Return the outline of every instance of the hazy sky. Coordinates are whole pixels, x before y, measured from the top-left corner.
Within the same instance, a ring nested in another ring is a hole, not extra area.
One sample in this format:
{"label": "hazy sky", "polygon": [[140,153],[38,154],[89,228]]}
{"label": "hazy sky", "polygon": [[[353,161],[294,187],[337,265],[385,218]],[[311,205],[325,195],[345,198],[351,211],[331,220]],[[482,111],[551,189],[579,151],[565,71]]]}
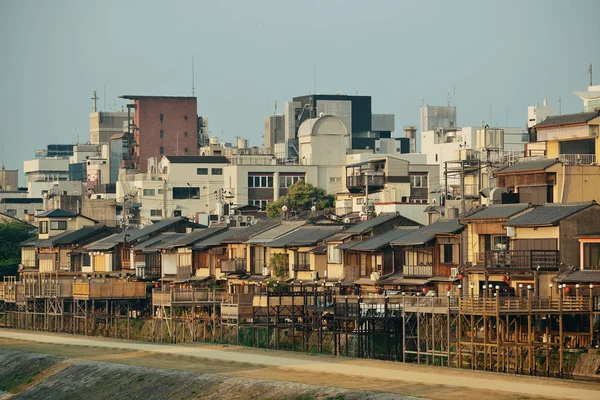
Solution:
{"label": "hazy sky", "polygon": [[600,83],[600,1],[398,1],[131,1],[48,1],[0,0],[0,140],[7,168],[23,170],[23,160],[34,158],[34,151],[50,143],[71,143],[77,134],[81,142],[89,141],[89,116],[92,91],[99,91],[99,109],[113,110],[116,98],[122,94],[191,95],[191,58],[195,54],[198,113],[209,118],[210,133],[232,142],[235,136],[248,137],[251,145],[261,145],[264,117],[272,113],[275,99],[281,107],[293,97],[313,92],[315,65],[317,92],[372,95],[374,113],[395,113],[397,132],[406,124],[418,124],[421,99],[428,105],[444,105],[455,84],[458,125],[478,125],[482,119],[493,125],[525,126],[527,106],[542,102],[544,96],[558,111],[558,99],[562,97],[562,113],[582,111],[582,103],[571,91],[584,90],[588,84],[588,63],[593,62],[596,72],[595,82]]}

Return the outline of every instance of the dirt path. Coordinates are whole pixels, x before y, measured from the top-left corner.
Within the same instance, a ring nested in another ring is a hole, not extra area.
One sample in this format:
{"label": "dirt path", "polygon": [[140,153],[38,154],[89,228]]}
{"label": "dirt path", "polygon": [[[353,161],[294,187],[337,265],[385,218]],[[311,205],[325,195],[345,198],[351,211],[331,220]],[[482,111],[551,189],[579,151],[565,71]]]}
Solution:
{"label": "dirt path", "polygon": [[[0,330],[0,347],[9,348],[22,341],[29,341],[32,347],[44,345],[50,349],[54,346],[66,347],[79,358],[100,359],[110,362],[140,365],[173,369],[194,370],[193,365],[202,364],[204,369],[212,368],[211,372],[235,376],[357,389],[362,389],[437,399],[467,399],[545,398],[600,399],[600,384],[549,379],[430,367],[407,364],[367,360],[346,359],[326,356],[313,356],[284,352],[267,351],[230,346],[203,344],[169,345],[113,340],[109,339],[8,330]],[[167,359],[172,361],[163,363]]]}

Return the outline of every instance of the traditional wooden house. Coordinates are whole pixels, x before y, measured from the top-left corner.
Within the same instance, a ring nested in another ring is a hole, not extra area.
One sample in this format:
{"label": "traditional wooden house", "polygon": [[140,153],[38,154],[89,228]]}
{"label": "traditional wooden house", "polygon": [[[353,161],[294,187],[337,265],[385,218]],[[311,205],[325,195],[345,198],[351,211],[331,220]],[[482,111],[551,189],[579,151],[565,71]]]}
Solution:
{"label": "traditional wooden house", "polygon": [[330,237],[326,240],[327,246],[327,276],[331,279],[336,279],[341,280],[348,285],[361,278],[360,270],[365,268],[372,270],[374,266],[366,267],[367,261],[364,254],[353,252],[350,249],[359,243],[399,227],[418,229],[422,225],[405,217],[392,213],[390,214],[382,214],[370,220],[365,221],[350,227],[343,231]]}
{"label": "traditional wooden house", "polygon": [[316,247],[327,238],[339,232],[343,227],[341,226],[312,226],[303,226],[293,231],[265,244],[267,257],[267,262],[272,275],[281,279],[292,279],[306,281],[316,281],[319,277],[323,277],[325,274],[327,263],[326,255]]}
{"label": "traditional wooden house", "polygon": [[98,221],[85,216],[60,209],[56,209],[36,215],[38,226],[38,238],[42,240],[48,239],[68,231],[76,231],[84,227],[89,226],[97,225]]}
{"label": "traditional wooden house", "polygon": [[[170,272],[175,269],[176,257],[172,254],[167,254],[163,260],[161,246],[181,238],[187,234],[183,233],[163,233],[159,235],[142,242],[132,248],[133,257],[136,261],[136,277],[140,280],[156,280],[160,279],[166,281],[170,281],[174,280],[176,276],[176,272],[167,274],[163,273],[163,269]],[[140,258],[144,259],[144,264],[140,265],[137,263]]]}
{"label": "traditional wooden house", "polygon": [[227,230],[227,226],[212,226],[205,229],[200,229],[183,235],[173,240],[159,244],[157,247],[162,253],[161,269],[163,277],[175,275],[175,283],[185,282],[191,280],[196,281],[208,279],[208,276],[198,279],[195,274],[196,272],[193,267],[192,254],[192,246],[211,237]]}
{"label": "traditional wooden house", "polygon": [[345,281],[352,281],[354,285],[359,285],[363,292],[374,291],[377,284],[382,280],[398,278],[396,275],[402,271],[402,249],[390,247],[390,243],[412,232],[417,228],[403,227],[398,228],[379,234],[369,239],[361,241],[352,241],[352,246],[346,249],[345,276]]}
{"label": "traditional wooden house", "polygon": [[400,237],[390,243],[393,248],[398,248],[402,250],[402,277],[385,283],[393,288],[407,292],[427,292],[434,289],[438,293],[446,293],[450,284],[450,289],[454,291],[453,285],[458,279],[462,250],[462,234],[464,227],[457,219],[441,219],[437,222]]}
{"label": "traditional wooden house", "polygon": [[271,274],[268,266],[269,258],[265,244],[296,230],[305,224],[305,221],[282,221],[280,224],[256,235],[245,242],[249,248],[247,270],[251,276],[255,276],[259,279],[263,279]]}
{"label": "traditional wooden house", "polygon": [[131,230],[113,235],[85,246],[85,249],[93,260],[94,268],[86,267],[85,272],[108,272],[135,276],[137,267],[146,266],[145,253],[137,252],[137,258],[132,252],[132,248],[145,241],[167,232],[180,233],[185,233],[188,228],[198,228],[202,226],[183,218],[176,218],[162,220],[138,230]]}
{"label": "traditional wooden house", "polygon": [[515,204],[497,204],[489,206],[464,217],[459,217],[459,222],[466,225],[466,248],[462,251],[466,258],[466,262],[474,266],[484,266],[488,260],[487,267],[495,251],[504,250],[508,250],[509,242],[509,238],[503,225],[510,218],[532,210],[529,203],[517,203]]}
{"label": "traditional wooden house", "polygon": [[250,252],[251,246],[247,241],[257,235],[267,232],[281,223],[279,220],[261,220],[256,224],[237,231],[232,231],[230,235],[224,238],[221,243],[227,245],[227,258],[222,258],[220,264],[221,272],[231,277],[242,274],[247,275],[251,275],[250,260]]}
{"label": "traditional wooden house", "polygon": [[44,273],[53,272],[73,274],[76,275],[82,273],[84,268],[91,265],[91,261],[87,255],[87,251],[84,250],[84,246],[90,243],[101,239],[110,235],[115,231],[103,226],[86,226],[74,231],[66,231],[60,234],[41,241],[36,244],[37,249],[38,267],[38,271]]}
{"label": "traditional wooden house", "polygon": [[[558,273],[560,265],[568,267],[580,265],[580,245],[578,236],[595,232],[600,223],[600,206],[594,201],[575,203],[553,203],[538,207],[526,213],[510,219],[503,224],[507,230],[507,234],[510,238],[508,251],[499,253],[494,261],[498,268],[505,270],[510,269],[511,273],[503,275],[500,282],[491,273],[486,276],[487,284],[500,285],[503,280],[516,290],[521,290],[528,285],[532,285],[535,295],[548,296],[548,289],[557,294],[557,287],[549,288],[553,277]],[[483,285],[479,282],[473,282],[476,289]],[[481,278],[475,274],[474,279]],[[518,275],[518,279],[513,278]]]}

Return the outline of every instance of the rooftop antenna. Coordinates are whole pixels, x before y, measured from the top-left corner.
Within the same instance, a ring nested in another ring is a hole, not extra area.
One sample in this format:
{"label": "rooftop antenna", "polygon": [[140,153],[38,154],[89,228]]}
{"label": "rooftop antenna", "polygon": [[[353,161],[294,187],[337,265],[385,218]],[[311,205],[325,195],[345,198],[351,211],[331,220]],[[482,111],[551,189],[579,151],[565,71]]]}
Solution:
{"label": "rooftop antenna", "polygon": [[277,115],[277,100],[275,100],[274,103],[274,115]]}
{"label": "rooftop antenna", "polygon": [[455,88],[456,90],[456,86],[454,82],[453,84],[453,106],[456,106],[456,101],[455,103],[456,98],[455,93],[456,93]]}
{"label": "rooftop antenna", "polygon": [[559,115],[562,115],[561,108],[561,102],[562,102],[561,98],[558,99],[559,105]]}
{"label": "rooftop antenna", "polygon": [[195,72],[194,55],[192,55],[192,97],[196,96],[195,95]]}
{"label": "rooftop antenna", "polygon": [[592,64],[591,61],[589,65],[588,72],[590,77],[589,86],[592,86],[593,84],[593,78],[592,80],[593,76]]}
{"label": "rooftop antenna", "polygon": [[94,95],[90,98],[93,100],[92,105],[92,112],[97,112],[97,101],[99,98],[96,91],[94,91],[93,94]]}
{"label": "rooftop antenna", "polygon": [[452,102],[452,96],[451,98],[450,94],[449,92],[446,98],[447,104],[447,106],[451,106]]}
{"label": "rooftop antenna", "polygon": [[314,90],[313,94],[317,94],[317,67],[315,63],[314,65]]}

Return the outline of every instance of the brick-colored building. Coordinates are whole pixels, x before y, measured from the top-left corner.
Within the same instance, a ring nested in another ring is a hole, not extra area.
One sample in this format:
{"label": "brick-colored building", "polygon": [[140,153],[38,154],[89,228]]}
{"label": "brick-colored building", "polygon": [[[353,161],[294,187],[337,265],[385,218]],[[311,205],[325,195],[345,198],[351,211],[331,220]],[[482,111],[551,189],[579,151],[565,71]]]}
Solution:
{"label": "brick-colored building", "polygon": [[135,105],[133,139],[134,137],[134,167],[146,173],[148,158],[155,157],[160,160],[163,155],[197,155],[197,97],[152,96],[124,95],[120,98],[133,100]]}

